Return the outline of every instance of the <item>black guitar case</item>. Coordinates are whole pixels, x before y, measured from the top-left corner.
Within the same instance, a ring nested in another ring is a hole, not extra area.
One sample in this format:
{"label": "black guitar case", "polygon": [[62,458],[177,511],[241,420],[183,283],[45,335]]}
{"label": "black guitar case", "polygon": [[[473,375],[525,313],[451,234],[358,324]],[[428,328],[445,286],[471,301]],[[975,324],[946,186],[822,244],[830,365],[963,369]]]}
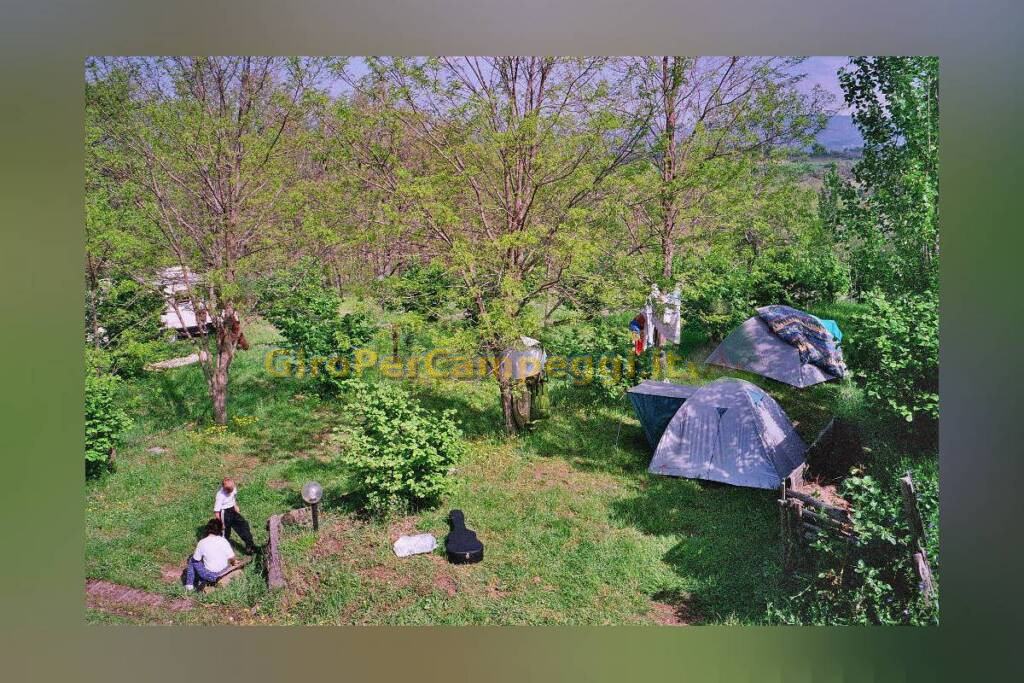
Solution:
{"label": "black guitar case", "polygon": [[448,560],[455,564],[464,564],[480,562],[483,558],[484,547],[474,531],[467,529],[465,525],[464,515],[461,510],[455,509],[450,512],[449,519],[451,529],[446,540],[446,549]]}

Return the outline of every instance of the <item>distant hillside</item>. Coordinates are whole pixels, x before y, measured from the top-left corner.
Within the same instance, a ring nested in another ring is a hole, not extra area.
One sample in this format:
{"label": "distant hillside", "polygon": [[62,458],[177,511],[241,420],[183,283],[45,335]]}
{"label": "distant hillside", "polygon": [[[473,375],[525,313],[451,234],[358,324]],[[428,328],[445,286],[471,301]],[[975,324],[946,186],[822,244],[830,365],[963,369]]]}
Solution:
{"label": "distant hillside", "polygon": [[823,130],[818,134],[816,141],[830,151],[841,151],[863,147],[863,140],[851,117],[838,115],[831,117]]}

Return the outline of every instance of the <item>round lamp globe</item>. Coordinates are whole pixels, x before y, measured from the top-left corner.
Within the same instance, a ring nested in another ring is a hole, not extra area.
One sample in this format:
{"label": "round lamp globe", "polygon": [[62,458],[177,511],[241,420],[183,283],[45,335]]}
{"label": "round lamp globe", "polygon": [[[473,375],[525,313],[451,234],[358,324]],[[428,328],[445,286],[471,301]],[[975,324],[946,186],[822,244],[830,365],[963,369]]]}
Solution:
{"label": "round lamp globe", "polygon": [[323,493],[322,485],[315,481],[310,481],[303,486],[301,494],[304,501],[310,504],[316,504],[321,500]]}

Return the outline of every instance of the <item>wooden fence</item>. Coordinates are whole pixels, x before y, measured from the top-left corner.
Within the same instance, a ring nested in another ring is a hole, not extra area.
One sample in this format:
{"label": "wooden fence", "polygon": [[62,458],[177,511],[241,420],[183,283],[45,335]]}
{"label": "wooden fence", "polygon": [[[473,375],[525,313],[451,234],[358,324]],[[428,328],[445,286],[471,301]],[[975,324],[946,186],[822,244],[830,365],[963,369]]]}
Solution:
{"label": "wooden fence", "polygon": [[796,565],[801,550],[805,544],[823,534],[832,534],[850,541],[854,538],[852,519],[849,512],[845,509],[829,505],[814,497],[791,488],[791,480],[787,479],[780,486],[779,508],[784,567],[788,572]]}
{"label": "wooden fence", "polygon": [[[857,540],[849,510],[829,505],[814,497],[793,489],[794,480],[788,477],[780,486],[779,506],[783,562],[784,570],[789,571],[795,567],[806,544],[823,534],[829,534],[852,543]],[[900,479],[904,513],[912,536],[908,549],[910,560],[918,577],[921,591],[926,601],[930,601],[934,594],[934,582],[925,547],[925,530],[910,472]]]}

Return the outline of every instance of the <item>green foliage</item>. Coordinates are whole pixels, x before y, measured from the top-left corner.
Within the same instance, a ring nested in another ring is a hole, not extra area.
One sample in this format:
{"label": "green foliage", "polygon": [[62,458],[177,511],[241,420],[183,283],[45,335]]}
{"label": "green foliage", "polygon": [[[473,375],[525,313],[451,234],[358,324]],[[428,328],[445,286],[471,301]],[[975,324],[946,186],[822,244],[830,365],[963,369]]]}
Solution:
{"label": "green foliage", "polygon": [[856,292],[880,289],[889,293],[926,291],[937,287],[938,263],[938,59],[933,57],[860,57],[852,59],[852,69],[839,72],[847,104],[853,108],[853,119],[864,139],[863,159],[854,166],[855,183],[840,179],[833,168],[826,177],[821,204],[822,221],[846,246]]}
{"label": "green foliage", "polygon": [[155,359],[164,347],[161,337],[164,331],[160,323],[160,317],[165,307],[164,299],[160,292],[129,277],[115,277],[101,280],[87,291],[86,310],[86,337],[104,357],[104,370],[125,377],[140,376],[145,365]]}
{"label": "green foliage", "polygon": [[[597,318],[591,323],[544,328],[542,338],[543,345],[549,356],[559,356],[570,360],[581,356],[593,359],[595,380],[586,386],[598,395],[606,399],[615,400],[622,397],[626,389],[651,376],[652,362],[651,353],[646,353],[637,359],[632,352],[633,344],[628,325],[632,315],[620,315]],[[631,377],[627,374],[631,364],[635,364],[635,375]],[[572,382],[573,378],[571,374],[563,381]]]}
{"label": "green foliage", "polygon": [[355,426],[350,432],[341,459],[352,471],[367,511],[376,514],[406,510],[410,506],[416,508],[434,503],[451,488],[450,471],[464,452],[460,429],[454,418],[456,411],[448,409],[434,416],[422,407],[400,386],[386,383],[367,385],[360,382],[356,386],[351,405],[351,418]]}
{"label": "green foliage", "polygon": [[454,293],[454,280],[444,267],[436,263],[423,264],[415,263],[399,275],[390,277],[384,282],[382,298],[389,308],[393,308],[416,314],[429,322],[436,322],[452,301],[457,301],[458,297]]}
{"label": "green foliage", "polygon": [[802,308],[812,302],[830,302],[846,289],[848,282],[845,269],[831,250],[804,244],[792,245],[781,244],[762,249],[756,253],[739,244],[720,239],[705,252],[688,252],[681,260],[679,270],[682,283],[683,317],[687,324],[695,324],[716,339],[751,315],[756,307],[772,304],[783,304]]}
{"label": "green foliage", "polygon": [[[880,479],[858,471],[844,481],[842,493],[851,504],[856,541],[851,544],[837,536],[823,535],[810,544],[809,575],[798,577],[807,580],[807,586],[792,598],[787,610],[771,609],[774,618],[792,623],[837,624],[938,624],[938,595],[929,606],[924,602],[908,549],[913,538],[903,510],[896,470],[882,470]],[[938,486],[937,469],[932,464],[917,467],[913,475],[920,510],[926,526],[926,550],[934,575],[938,576]]]}
{"label": "green foliage", "polygon": [[98,375],[90,372],[85,375],[85,461],[87,474],[92,475],[96,474],[109,464],[109,455],[119,442],[120,435],[131,423],[127,414],[118,401],[117,391],[119,379],[112,375]]}
{"label": "green foliage", "polygon": [[[340,314],[342,301],[335,290],[324,285],[323,273],[310,261],[306,260],[291,269],[280,271],[272,278],[262,283],[261,294],[264,300],[264,315],[279,331],[294,352],[303,351],[307,358],[318,356],[326,358],[336,355],[349,355],[354,348],[365,345],[371,338],[374,330],[370,317],[364,313]],[[321,388],[329,392],[336,391],[344,379],[333,376],[321,367],[316,374]]]}
{"label": "green foliage", "polygon": [[934,421],[938,419],[938,302],[935,293],[892,297],[876,291],[866,297],[867,310],[856,316],[857,334],[844,344],[850,365],[864,385],[868,398],[885,412],[909,422],[915,420]]}

